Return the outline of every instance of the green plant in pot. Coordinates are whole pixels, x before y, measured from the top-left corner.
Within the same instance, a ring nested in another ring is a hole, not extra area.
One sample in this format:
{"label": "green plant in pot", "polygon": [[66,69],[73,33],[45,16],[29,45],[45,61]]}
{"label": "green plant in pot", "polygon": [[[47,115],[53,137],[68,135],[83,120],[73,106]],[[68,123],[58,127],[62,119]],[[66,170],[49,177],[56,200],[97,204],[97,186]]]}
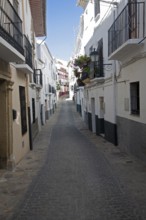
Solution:
{"label": "green plant in pot", "polygon": [[79,79],[81,79],[77,81],[80,82],[80,83],[77,83],[81,85],[81,81],[82,81],[82,85],[83,84],[85,83],[83,81],[88,78],[89,78],[90,70],[90,69],[89,65],[91,60],[89,56],[88,58],[87,55],[82,55],[80,56],[74,60],[74,73],[77,78]]}

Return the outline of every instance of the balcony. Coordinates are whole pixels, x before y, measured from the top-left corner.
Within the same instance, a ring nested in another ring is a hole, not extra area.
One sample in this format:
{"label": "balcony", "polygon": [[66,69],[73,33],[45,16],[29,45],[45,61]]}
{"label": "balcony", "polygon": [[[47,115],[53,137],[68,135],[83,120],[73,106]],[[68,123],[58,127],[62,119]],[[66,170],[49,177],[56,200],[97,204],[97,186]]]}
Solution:
{"label": "balcony", "polygon": [[4,0],[6,1],[0,1],[0,58],[8,62],[15,62],[24,61],[23,39],[22,28],[22,22],[20,18],[13,7],[9,0]]}
{"label": "balcony", "polygon": [[139,2],[135,3],[128,3],[116,19],[110,28],[108,32],[108,50],[109,60],[118,60],[122,61],[123,60],[129,55],[129,56],[137,51],[141,46],[141,44],[139,44],[140,40],[144,38],[145,32],[144,24],[145,22],[145,14],[144,3],[142,2]]}
{"label": "balcony", "polygon": [[41,69],[35,69],[33,74],[33,78],[34,82],[35,83],[37,88],[42,88],[43,84],[42,73]]}
{"label": "balcony", "polygon": [[31,67],[33,70],[32,57],[32,46],[29,41],[27,37],[24,35],[24,47],[25,61],[27,65],[28,63],[29,67]]}
{"label": "balcony", "polygon": [[32,58],[32,47],[27,37],[24,35],[23,41],[24,43],[24,49],[25,63],[17,64],[19,63],[15,64],[15,66],[16,68],[23,71],[23,72],[28,73],[28,74],[33,73],[33,69]]}
{"label": "balcony", "polygon": [[30,4],[31,10],[33,21],[35,33],[36,37],[39,37],[46,36],[46,0],[29,0]]}

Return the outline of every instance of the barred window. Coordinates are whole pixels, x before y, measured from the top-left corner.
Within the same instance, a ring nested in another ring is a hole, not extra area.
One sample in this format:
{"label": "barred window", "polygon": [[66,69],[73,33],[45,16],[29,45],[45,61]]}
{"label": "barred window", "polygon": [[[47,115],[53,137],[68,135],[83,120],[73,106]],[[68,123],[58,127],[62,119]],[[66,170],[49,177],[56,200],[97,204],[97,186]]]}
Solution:
{"label": "barred window", "polygon": [[131,106],[131,114],[139,115],[140,113],[140,99],[139,86],[139,82],[134,82],[130,83],[130,90]]}
{"label": "barred window", "polygon": [[98,43],[98,47],[99,57],[99,65],[98,63],[99,67],[99,71],[98,73],[102,78],[104,76],[103,63],[103,39],[100,39]]}
{"label": "barred window", "polygon": [[21,86],[19,86],[20,103],[21,120],[21,125],[22,135],[26,133],[27,131],[27,124],[26,109],[26,102],[25,91],[25,87]]}

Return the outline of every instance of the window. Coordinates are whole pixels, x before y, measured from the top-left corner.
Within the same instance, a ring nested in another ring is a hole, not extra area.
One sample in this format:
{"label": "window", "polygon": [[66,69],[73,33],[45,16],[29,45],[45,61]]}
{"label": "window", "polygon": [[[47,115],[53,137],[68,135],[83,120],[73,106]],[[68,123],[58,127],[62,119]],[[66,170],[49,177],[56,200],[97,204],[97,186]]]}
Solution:
{"label": "window", "polygon": [[100,12],[100,1],[98,0],[94,0],[94,15],[95,19]]}
{"label": "window", "polygon": [[32,115],[33,123],[35,123],[35,100],[36,99],[32,98]]}
{"label": "window", "polygon": [[27,131],[27,124],[26,109],[26,104],[25,91],[25,87],[21,86],[19,86],[20,103],[21,120],[21,123],[22,135],[26,133]]}
{"label": "window", "polygon": [[131,114],[139,115],[140,113],[140,104],[139,89],[139,82],[132,82],[134,83],[130,83],[130,91],[131,107]]}
{"label": "window", "polygon": [[101,77],[105,76],[104,75],[103,66],[103,39],[100,39],[98,43],[98,48],[99,58],[99,62],[98,64],[99,66],[98,65],[99,69],[97,72],[97,75]]}

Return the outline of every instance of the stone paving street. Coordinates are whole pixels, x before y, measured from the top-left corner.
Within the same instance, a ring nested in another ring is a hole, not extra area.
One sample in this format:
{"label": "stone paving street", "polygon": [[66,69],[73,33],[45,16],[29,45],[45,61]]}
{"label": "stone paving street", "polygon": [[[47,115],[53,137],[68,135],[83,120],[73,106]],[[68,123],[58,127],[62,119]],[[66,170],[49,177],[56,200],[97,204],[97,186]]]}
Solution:
{"label": "stone paving street", "polygon": [[0,220],[146,220],[146,163],[122,152],[116,147],[102,138],[97,136],[89,131],[76,111],[73,101],[62,101],[59,104],[55,113],[50,119],[36,139],[34,145],[34,150],[28,154],[24,160],[19,163],[14,171],[0,171]]}

